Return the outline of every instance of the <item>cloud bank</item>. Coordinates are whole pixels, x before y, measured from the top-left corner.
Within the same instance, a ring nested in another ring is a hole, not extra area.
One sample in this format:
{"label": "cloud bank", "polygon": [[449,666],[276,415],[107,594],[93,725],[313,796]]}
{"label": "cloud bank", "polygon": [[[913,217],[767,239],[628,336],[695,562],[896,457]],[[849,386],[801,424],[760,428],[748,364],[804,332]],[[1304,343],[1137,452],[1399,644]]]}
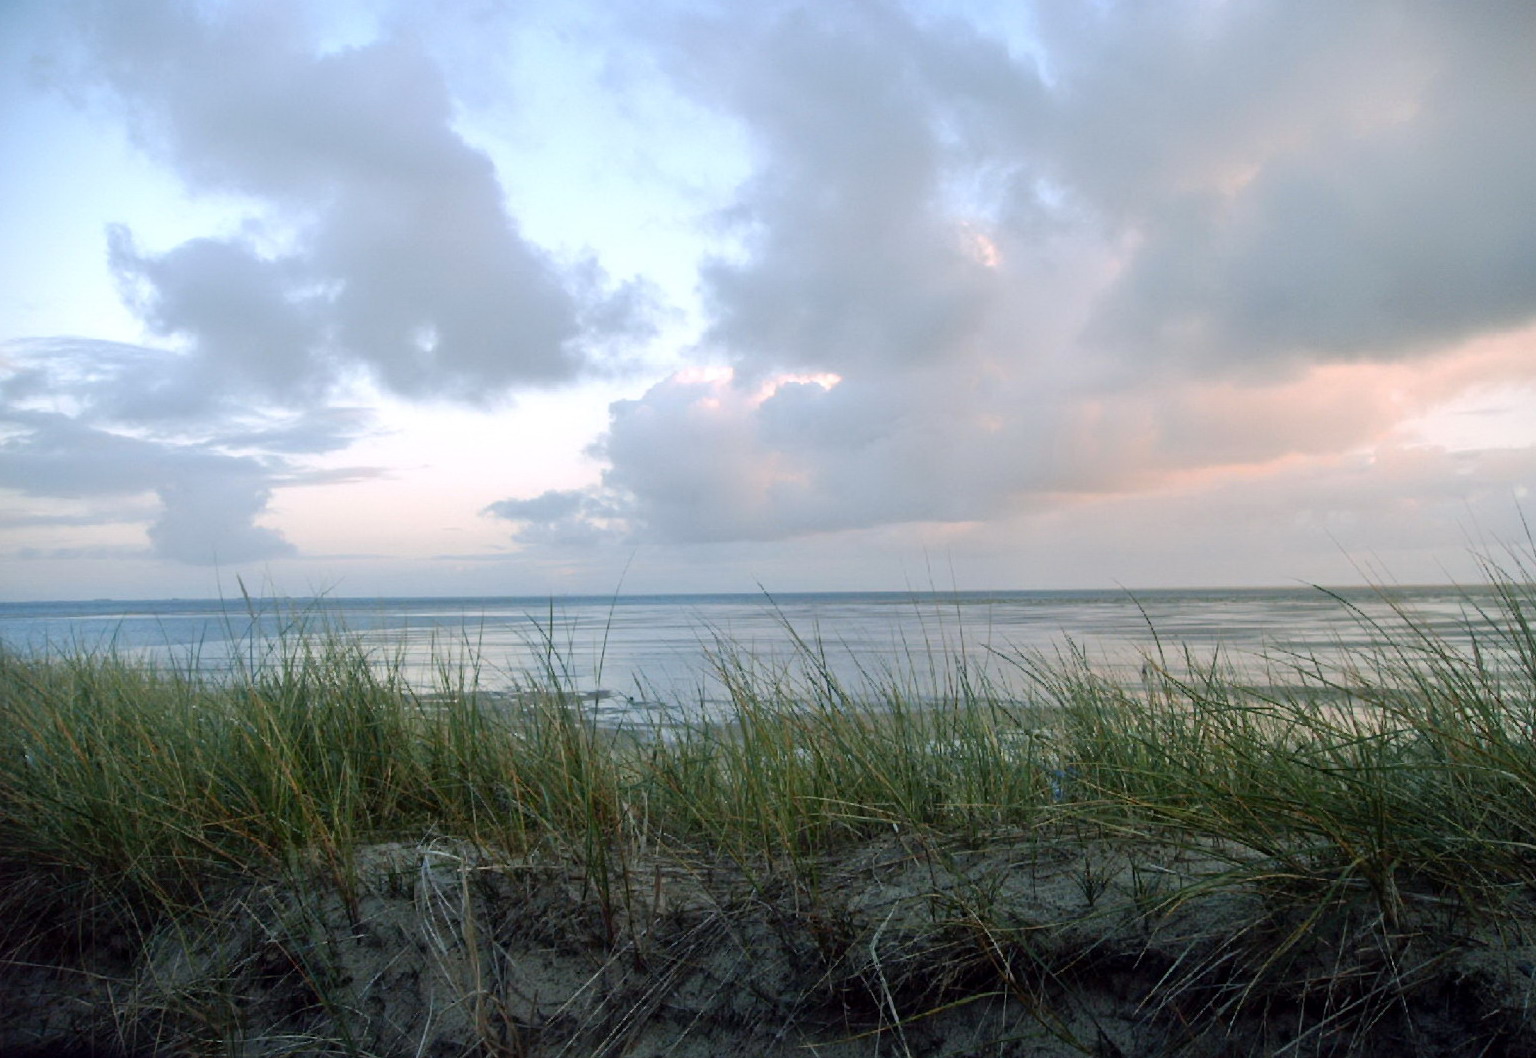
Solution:
{"label": "cloud bank", "polygon": [[[1535,7],[1424,0],[968,4],[664,3],[639,16],[608,0],[490,12],[369,0],[325,11],[286,0],[78,0],[62,6],[50,54],[53,87],[122,129],[192,197],[222,206],[227,224],[167,238],[150,217],[116,217],[100,250],[143,333],[127,341],[54,335],[7,342],[0,365],[0,487],[40,504],[11,523],[72,525],[112,519],[144,527],[144,554],[197,565],[295,556],[273,509],[281,490],[387,474],[327,461],[381,428],[368,401],[500,410],[519,394],[635,377],[589,449],[594,478],[521,494],[492,480],[473,502],[528,555],[646,543],[704,550],[867,539],[915,525],[987,533],[1103,508],[1159,519],[1189,496],[1268,527],[1279,509],[1323,523],[1369,497],[1377,510],[1479,509],[1536,486],[1528,451],[1429,452],[1405,424],[1450,400],[1536,384]],[[537,243],[523,200],[581,211],[547,185],[519,197],[520,164],[544,173],[583,135],[582,151],[612,163],[604,187],[643,217],[605,246],[556,252]],[[603,133],[549,101],[603,99],[602,121],[633,121],[610,157],[591,146]],[[609,261],[650,259],[657,277],[695,276],[691,301],[646,279],[610,275]],[[650,142],[704,158],[717,139],[730,160],[681,176]],[[645,232],[665,233],[666,254],[644,258]],[[540,459],[532,447],[494,455],[505,463]]]}
{"label": "cloud bank", "polygon": [[[612,407],[609,431],[593,449],[607,464],[600,484],[585,492],[493,505],[526,542],[612,538],[670,543],[784,538],[902,523],[968,523],[1050,509],[1086,498],[1170,488],[1204,471],[1264,475],[1293,462],[1391,444],[1394,426],[1460,387],[1536,378],[1530,334],[1513,354],[1471,355],[1468,345],[1536,322],[1536,215],[1528,191],[1536,149],[1535,10],[1519,5],[1264,3],[1172,3],[1027,6],[1013,27],[985,27],[898,4],[737,6],[677,17],[652,38],[676,89],[738,122],[756,148],[756,171],[710,219],[731,241],[698,272],[708,323],[695,356],[728,370],[681,372]],[[1447,488],[1445,463],[1427,460],[1422,489]]]}

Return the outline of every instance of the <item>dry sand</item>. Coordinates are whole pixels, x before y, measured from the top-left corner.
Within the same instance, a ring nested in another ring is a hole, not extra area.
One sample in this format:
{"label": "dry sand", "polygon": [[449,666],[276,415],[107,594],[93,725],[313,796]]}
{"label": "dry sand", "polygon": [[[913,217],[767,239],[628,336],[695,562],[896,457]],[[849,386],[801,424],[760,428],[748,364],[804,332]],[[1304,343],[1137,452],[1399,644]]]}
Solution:
{"label": "dry sand", "polygon": [[1444,900],[1405,895],[1400,915],[1386,917],[1356,888],[1299,896],[1293,884],[1227,878],[1233,857],[1057,836],[995,835],[979,847],[959,848],[893,835],[791,873],[640,851],[609,867],[606,892],[573,857],[500,858],[452,841],[378,845],[361,853],[349,893],[329,884],[286,885],[257,880],[228,888],[203,915],[158,927],[145,942],[96,937],[67,959],[42,952],[0,971],[0,1055],[248,1055],[301,1054],[867,1058],[875,1056],[1413,1055],[1536,1055],[1536,920],[1521,889],[1503,912],[1471,919]]}

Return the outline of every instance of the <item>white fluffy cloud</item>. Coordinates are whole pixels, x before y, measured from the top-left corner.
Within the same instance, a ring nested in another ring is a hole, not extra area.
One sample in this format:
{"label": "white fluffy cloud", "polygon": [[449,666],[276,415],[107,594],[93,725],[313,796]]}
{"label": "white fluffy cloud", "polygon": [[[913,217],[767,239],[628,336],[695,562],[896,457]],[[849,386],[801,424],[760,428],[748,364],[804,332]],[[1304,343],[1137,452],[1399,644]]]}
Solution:
{"label": "white fluffy cloud", "polygon": [[640,288],[607,286],[589,265],[566,270],[521,236],[489,158],[455,131],[455,106],[438,64],[405,29],[364,45],[323,53],[291,4],[191,5],[151,2],[87,5],[87,69],[114,94],[148,149],[164,157],[191,188],[246,197],[263,210],[255,235],[200,239],[155,255],[136,250],[126,230],[114,237],[113,262],[155,331],[188,340],[204,373],[199,389],[214,389],[223,377],[285,399],[317,392],[343,367],[359,366],[386,388],[404,395],[481,400],[516,386],[569,382],[593,363],[596,348],[616,338],[645,333],[647,304]]}
{"label": "white fluffy cloud", "polygon": [[405,22],[363,44],[327,50],[302,6],[288,3],[83,2],[70,6],[68,29],[46,54],[56,87],[126,121],[137,144],[195,193],[235,203],[239,226],[163,248],[145,248],[129,217],[106,232],[106,254],[124,297],[146,326],[148,345],[54,336],[10,342],[0,368],[0,482],[25,498],[154,496],[160,512],[147,528],[151,554],[194,563],[251,561],[294,554],[280,530],[260,525],[274,488],[314,479],[303,458],[344,446],[370,428],[366,414],[342,403],[359,378],[387,393],[487,405],[520,388],[569,384],[649,333],[653,299],[645,283],[613,284],[591,258],[561,263],[522,237],[490,160],[455,128],[455,105],[438,62]]}

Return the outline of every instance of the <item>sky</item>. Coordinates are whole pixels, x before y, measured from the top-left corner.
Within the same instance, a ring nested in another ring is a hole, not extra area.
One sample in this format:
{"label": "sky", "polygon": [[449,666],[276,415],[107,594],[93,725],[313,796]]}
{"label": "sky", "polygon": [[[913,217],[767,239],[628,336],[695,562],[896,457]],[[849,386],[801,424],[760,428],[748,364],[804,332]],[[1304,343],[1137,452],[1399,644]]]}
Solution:
{"label": "sky", "polygon": [[626,3],[621,0],[3,0],[0,20],[0,600],[298,595],[543,595],[657,592],[1238,586],[1475,580],[1477,556],[1523,546],[1536,462],[1536,6],[1521,0],[1251,0],[856,0]]}

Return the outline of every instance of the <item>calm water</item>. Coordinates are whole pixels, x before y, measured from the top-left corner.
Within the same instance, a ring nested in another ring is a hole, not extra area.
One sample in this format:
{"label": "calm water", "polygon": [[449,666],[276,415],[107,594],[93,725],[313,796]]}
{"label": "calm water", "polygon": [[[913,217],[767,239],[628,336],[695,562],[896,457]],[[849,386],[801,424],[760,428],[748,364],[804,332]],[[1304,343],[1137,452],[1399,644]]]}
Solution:
{"label": "calm water", "polygon": [[[895,674],[920,693],[942,683],[962,663],[1014,695],[1027,695],[1027,681],[1011,659],[1079,646],[1102,668],[1130,682],[1160,640],[1170,659],[1187,649],[1204,662],[1216,655],[1250,672],[1263,673],[1260,653],[1298,652],[1328,657],[1370,644],[1371,634],[1352,604],[1374,619],[1391,620],[1389,607],[1370,589],[1343,592],[1347,604],[1315,588],[1292,589],[1060,592],[847,593],[764,595],[634,595],[617,597],[264,600],[253,605],[215,601],[79,602],[0,604],[0,644],[17,651],[102,650],[219,673],[238,663],[258,663],[274,642],[301,629],[346,629],[380,660],[399,663],[417,687],[433,690],[440,661],[452,669],[476,662],[482,689],[514,689],[553,666],[575,689],[593,694],[595,710],[611,717],[652,718],[673,709],[710,708],[724,697],[715,669],[723,656],[768,675],[803,673],[804,648],[819,652],[842,681],[857,687],[863,674]],[[1489,603],[1486,593],[1461,588],[1395,589],[1393,597],[1428,625],[1452,637],[1464,629],[1472,607]]]}

